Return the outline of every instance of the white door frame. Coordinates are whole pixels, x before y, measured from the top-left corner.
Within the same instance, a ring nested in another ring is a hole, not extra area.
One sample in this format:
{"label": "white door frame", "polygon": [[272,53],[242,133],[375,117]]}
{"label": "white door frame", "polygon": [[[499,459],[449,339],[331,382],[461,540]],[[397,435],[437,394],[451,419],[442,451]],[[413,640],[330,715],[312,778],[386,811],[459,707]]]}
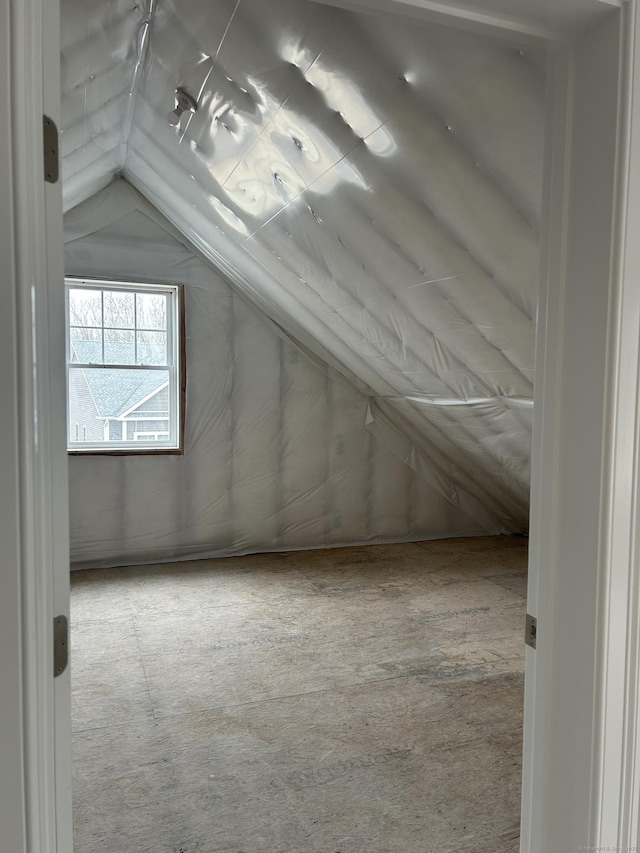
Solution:
{"label": "white door frame", "polygon": [[538,617],[538,650],[527,649],[522,851],[637,850],[638,822],[628,807],[638,798],[635,759],[637,656],[638,612],[637,585],[640,573],[635,556],[635,512],[638,468],[637,437],[640,319],[640,267],[632,236],[639,225],[640,185],[635,174],[640,162],[639,109],[632,118],[632,99],[639,95],[636,28],[635,1],[585,33],[554,57],[556,83],[550,105],[557,115],[548,138],[543,272],[537,345],[531,522],[531,567],[528,608]]}
{"label": "white door frame", "polygon": [[[640,789],[640,568],[636,545],[639,506],[640,338],[640,158],[640,43],[635,0],[622,4],[597,0],[513,1],[507,15],[504,0],[331,0],[340,6],[380,9],[550,45],[550,89],[543,213],[542,268],[537,347],[530,554],[529,612],[538,618],[538,650],[527,649],[521,853],[570,853],[582,849],[632,849],[638,846]],[[0,103],[6,119],[0,127],[0,248],[7,284],[0,319],[0,476],[0,528],[4,564],[0,573],[0,762],[0,826],[12,853],[71,853],[68,674],[53,681],[51,620],[68,609],[68,551],[65,450],[60,187],[42,181],[41,113],[59,119],[57,0],[0,0]]]}
{"label": "white door frame", "polygon": [[0,569],[0,847],[12,853],[72,853],[71,803],[70,698],[69,668],[58,679],[53,677],[53,617],[68,614],[68,515],[65,424],[64,336],[61,184],[44,182],[43,143],[43,113],[59,124],[60,103],[59,60],[60,53],[58,0],[0,0],[0,103],[3,118],[0,131],[0,256],[2,260],[3,304],[0,313],[1,386],[0,425],[0,536],[3,563]]}

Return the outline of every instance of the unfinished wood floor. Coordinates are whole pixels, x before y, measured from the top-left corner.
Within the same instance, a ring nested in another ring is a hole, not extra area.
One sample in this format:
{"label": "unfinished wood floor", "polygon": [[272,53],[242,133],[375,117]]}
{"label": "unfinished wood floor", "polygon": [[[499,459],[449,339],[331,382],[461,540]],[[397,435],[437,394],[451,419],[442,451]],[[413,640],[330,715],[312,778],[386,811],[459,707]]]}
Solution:
{"label": "unfinished wood floor", "polygon": [[258,556],[73,573],[72,580],[72,650],[75,848],[77,853],[512,853],[518,851],[523,687],[523,633],[526,587],[526,539],[499,537]]}

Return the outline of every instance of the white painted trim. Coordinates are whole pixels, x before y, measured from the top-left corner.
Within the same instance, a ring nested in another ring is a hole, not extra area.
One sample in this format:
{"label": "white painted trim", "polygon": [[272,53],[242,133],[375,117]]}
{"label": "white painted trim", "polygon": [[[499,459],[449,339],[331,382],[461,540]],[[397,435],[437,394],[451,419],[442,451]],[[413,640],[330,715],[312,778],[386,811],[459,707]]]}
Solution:
{"label": "white painted trim", "polygon": [[640,395],[640,103],[636,0],[630,0],[628,7],[583,34],[575,43],[573,55],[555,78],[559,101],[566,92],[568,133],[557,118],[549,147],[558,153],[547,161],[547,218],[537,357],[532,497],[529,611],[538,616],[538,650],[527,652],[522,831],[522,853],[547,853],[551,850],[638,850],[638,819],[640,707],[639,703],[640,575],[637,546]]}
{"label": "white painted trim", "polygon": [[[38,250],[46,252],[46,268],[38,294],[40,309],[38,315],[40,340],[39,361],[46,359],[48,389],[37,389],[42,394],[38,410],[45,415],[39,418],[41,455],[36,460],[43,482],[42,499],[50,514],[50,540],[44,543],[45,560],[40,569],[50,575],[52,584],[53,614],[69,616],[70,596],[70,580],[68,482],[68,458],[66,450],[66,359],[64,265],[62,178],[56,184],[42,183],[45,201],[45,246]],[[55,770],[55,787],[56,853],[73,853],[71,761],[71,664],[65,672],[54,680]],[[42,12],[41,55],[40,72],[42,77],[44,111],[61,128],[60,90],[60,0],[40,0]]]}
{"label": "white painted trim", "polygon": [[[2,203],[0,207],[0,255],[2,262],[3,309],[0,313],[0,388],[3,404],[0,410],[0,539],[2,543],[2,567],[0,573],[0,646],[3,650],[0,660],[0,787],[0,823],[3,845],[16,853],[27,853],[26,787],[24,753],[23,702],[23,670],[21,649],[21,576],[18,449],[17,386],[16,280],[15,237],[13,226],[14,194],[12,160],[13,141],[10,120],[0,123],[0,185],[2,189]],[[11,0],[0,0],[0,113],[9,116],[12,100],[11,81],[12,46],[10,36]]]}
{"label": "white painted trim", "polygon": [[557,369],[562,345],[561,330],[564,321],[562,292],[551,276],[553,270],[560,279],[564,274],[568,210],[568,185],[570,170],[572,59],[570,50],[561,47],[550,51],[547,65],[548,85],[544,184],[543,188],[541,246],[541,280],[538,306],[535,375],[529,555],[528,612],[537,618],[539,639],[536,650],[526,647],[525,682],[525,699],[524,758],[521,827],[521,852],[543,851],[541,835],[543,827],[540,816],[543,811],[548,783],[548,765],[545,752],[540,746],[548,740],[550,720],[546,712],[549,703],[550,673],[553,663],[553,643],[551,628],[554,607],[553,594],[553,556],[556,545],[556,524],[558,499],[558,483],[555,473],[558,469],[559,435],[551,426],[559,407],[561,384]]}
{"label": "white painted trim", "polygon": [[18,346],[18,384],[21,556],[24,719],[27,837],[29,853],[56,853],[54,697],[51,664],[53,651],[51,630],[53,581],[50,571],[43,570],[44,548],[50,537],[47,512],[38,519],[38,508],[41,485],[39,474],[48,475],[49,458],[35,468],[38,431],[36,424],[38,386],[47,385],[34,372],[34,348],[38,343],[33,337],[32,312],[39,308],[34,299],[36,288],[46,285],[45,224],[45,204],[42,177],[42,162],[38,157],[42,135],[43,94],[42,89],[42,9],[39,0],[12,3],[12,38],[15,48],[12,67],[12,129],[14,144],[13,165],[16,193],[14,210]]}
{"label": "white painted trim", "polygon": [[640,245],[638,239],[640,230],[640,21],[636,2],[631,2],[623,14],[620,90],[620,135],[616,181],[617,199],[615,245],[611,274],[616,286],[612,295],[609,349],[609,371],[611,382],[607,409],[605,459],[606,480],[604,486],[602,565],[608,569],[600,574],[599,653],[596,687],[596,720],[593,789],[598,808],[592,815],[591,837],[594,845],[614,844],[621,849],[639,849],[640,746],[640,576],[638,530],[640,503]]}
{"label": "white painted trim", "polygon": [[17,454],[20,476],[20,502],[21,659],[23,671],[24,789],[26,822],[25,853],[71,853],[70,716],[70,672],[53,680],[52,618],[59,613],[68,614],[68,523],[65,496],[67,490],[64,418],[59,399],[64,397],[64,373],[60,371],[58,324],[64,310],[62,282],[62,210],[60,185],[44,184],[42,118],[45,112],[59,124],[59,45],[57,0],[11,0],[11,27],[12,53],[10,122],[13,148],[12,169],[15,192],[12,214],[14,231],[16,314],[13,320],[17,334],[17,392],[19,428]]}

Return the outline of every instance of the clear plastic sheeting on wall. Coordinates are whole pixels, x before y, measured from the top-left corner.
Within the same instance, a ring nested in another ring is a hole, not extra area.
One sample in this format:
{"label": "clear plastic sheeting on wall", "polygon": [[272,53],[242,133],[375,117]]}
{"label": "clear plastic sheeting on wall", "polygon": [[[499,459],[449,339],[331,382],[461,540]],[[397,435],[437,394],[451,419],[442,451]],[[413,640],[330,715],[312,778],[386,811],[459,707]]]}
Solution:
{"label": "clear plastic sheeting on wall", "polygon": [[[77,0],[62,0],[64,20],[74,19],[63,49],[63,184],[65,203],[70,210],[120,172],[232,286],[324,371],[327,365],[370,401],[368,433],[374,436],[384,414],[386,448],[444,497],[467,495],[486,526],[513,532],[527,529],[530,421],[538,273],[538,238],[545,90],[544,57],[531,48],[423,24],[392,15],[367,15],[303,0],[150,0],[133,6],[114,0],[100,7]],[[187,105],[175,119],[179,91],[189,94]],[[406,464],[406,446],[424,463]]]}
{"label": "clear plastic sheeting on wall", "polygon": [[451,400],[418,398],[389,400],[371,398],[367,413],[367,428],[454,504],[482,524],[489,524],[498,517],[507,529],[526,529],[528,519],[530,468],[530,450],[533,406],[532,401],[512,398],[508,399]]}
{"label": "clear plastic sheeting on wall", "polygon": [[74,565],[103,565],[370,542],[424,539],[438,536],[496,532],[495,526],[480,524],[446,501],[437,491],[364,428],[368,400],[332,368],[320,365],[278,333],[276,327],[243,300],[215,270],[181,241],[168,223],[124,181],[118,181],[65,217],[67,273],[183,282],[186,293],[187,408],[184,456],[70,457],[71,548]]}

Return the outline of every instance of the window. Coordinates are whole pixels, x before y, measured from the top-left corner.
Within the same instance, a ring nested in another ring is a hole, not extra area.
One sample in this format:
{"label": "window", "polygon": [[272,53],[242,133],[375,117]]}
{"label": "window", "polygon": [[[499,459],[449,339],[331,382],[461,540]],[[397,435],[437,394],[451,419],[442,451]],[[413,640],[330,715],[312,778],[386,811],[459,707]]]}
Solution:
{"label": "window", "polygon": [[67,402],[68,450],[72,452],[99,453],[181,452],[184,403],[184,360],[182,350],[182,286],[67,278]]}

